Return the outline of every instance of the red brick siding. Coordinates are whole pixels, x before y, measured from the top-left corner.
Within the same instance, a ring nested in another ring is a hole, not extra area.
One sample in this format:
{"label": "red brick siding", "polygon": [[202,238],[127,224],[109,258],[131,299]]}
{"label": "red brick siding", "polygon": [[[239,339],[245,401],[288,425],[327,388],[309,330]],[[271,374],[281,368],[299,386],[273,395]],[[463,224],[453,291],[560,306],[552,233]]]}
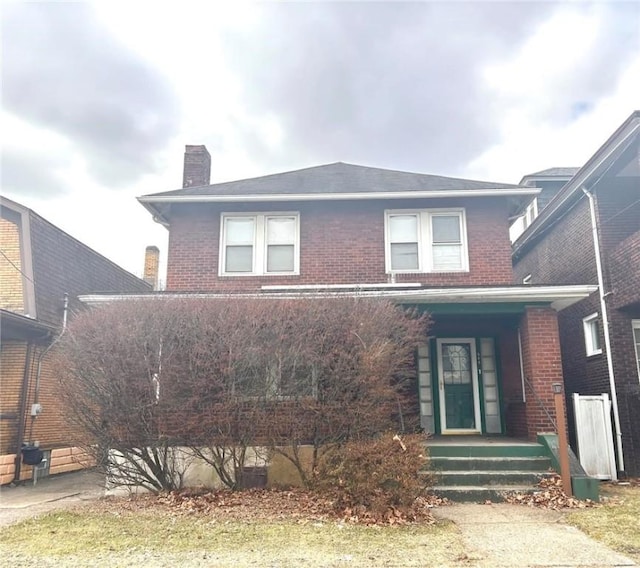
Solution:
{"label": "red brick siding", "polygon": [[[262,205],[226,205],[208,204],[174,207],[171,218],[168,258],[167,289],[187,291],[244,290],[258,289],[262,285],[295,284],[343,284],[388,282],[388,276],[385,272],[384,225],[384,210],[389,209],[466,207],[470,270],[466,273],[398,275],[397,282],[419,282],[429,285],[465,285],[510,284],[512,279],[507,222],[507,205],[505,200],[489,198],[477,198],[468,200],[445,200],[374,202],[333,202],[274,204]],[[220,213],[236,211],[300,211],[300,276],[231,277],[218,277]]]}
{"label": "red brick siding", "polygon": [[541,238],[535,242],[535,246],[527,249],[524,253],[514,259],[514,283],[521,283],[524,277],[531,273],[531,284],[597,284],[597,274],[594,260],[593,243],[589,213],[589,203],[584,195],[575,206]]}
{"label": "red brick siding", "polygon": [[621,308],[640,302],[640,229],[620,243],[610,252],[608,266],[610,289],[613,293],[611,300],[611,305],[616,308]]}
{"label": "red brick siding", "polygon": [[526,399],[526,411],[527,435],[529,439],[534,440],[539,432],[550,432],[555,431],[555,427],[549,418],[548,413],[555,420],[555,405],[552,384],[563,382],[558,326],[556,312],[550,308],[527,308],[521,320],[521,334],[523,355],[522,359],[525,377],[529,380],[525,385]]}
{"label": "red brick siding", "polygon": [[[640,473],[640,387],[632,341],[631,319],[640,318],[640,186],[637,179],[619,179],[605,178],[596,187],[596,208],[610,324],[609,325],[626,469],[632,476]],[[531,248],[514,260],[514,282],[520,282],[524,275],[532,273],[532,284],[597,284],[597,277],[589,205],[585,196],[581,196],[579,203],[565,215]],[[603,333],[601,337],[602,354],[586,357],[582,319],[596,311],[602,316],[599,295],[597,291],[588,298],[560,312],[559,327],[562,340],[562,363],[567,393],[577,392],[585,395],[606,393],[611,394]],[[567,408],[571,441],[575,442],[572,403]]]}

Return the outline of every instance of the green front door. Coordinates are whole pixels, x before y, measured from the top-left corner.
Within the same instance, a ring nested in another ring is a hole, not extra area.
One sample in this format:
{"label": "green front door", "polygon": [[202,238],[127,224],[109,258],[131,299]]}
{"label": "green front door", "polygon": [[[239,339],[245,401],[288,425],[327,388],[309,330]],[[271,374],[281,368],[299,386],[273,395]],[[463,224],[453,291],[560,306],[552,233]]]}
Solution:
{"label": "green front door", "polygon": [[437,339],[439,392],[440,406],[441,429],[442,433],[471,433],[480,431],[480,416],[475,339],[454,339]]}

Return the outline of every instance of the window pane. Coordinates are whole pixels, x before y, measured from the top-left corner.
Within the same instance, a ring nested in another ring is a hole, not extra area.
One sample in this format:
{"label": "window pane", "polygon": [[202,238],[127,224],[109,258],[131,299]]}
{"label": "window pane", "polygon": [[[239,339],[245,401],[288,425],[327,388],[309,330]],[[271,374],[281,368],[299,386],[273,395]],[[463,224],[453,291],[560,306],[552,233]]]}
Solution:
{"label": "window pane", "polygon": [[460,232],[460,216],[442,216],[438,215],[431,218],[432,225],[433,243],[461,243]]}
{"label": "window pane", "polygon": [[226,249],[225,268],[225,272],[253,272],[253,246],[227,246]]}
{"label": "window pane", "polygon": [[254,238],[254,229],[255,223],[253,218],[235,218],[226,220],[226,244],[253,244]]}
{"label": "window pane", "polygon": [[599,335],[599,320],[594,320],[590,322],[591,340],[591,344],[594,351],[601,350]]}
{"label": "window pane", "polygon": [[271,245],[267,247],[267,272],[292,272],[294,269],[294,245]]}
{"label": "window pane", "polygon": [[462,270],[462,245],[436,245],[432,247],[433,253],[433,269],[442,271],[453,270]]}
{"label": "window pane", "polygon": [[418,243],[403,243],[401,244],[391,244],[391,266],[392,270],[418,270]]}
{"label": "window pane", "polygon": [[316,374],[312,366],[294,363],[281,365],[280,372],[278,393],[280,396],[293,397],[302,397],[315,396],[317,387],[316,382]]}
{"label": "window pane", "polygon": [[267,221],[267,238],[269,244],[276,244],[280,243],[287,244],[295,243],[295,232],[296,226],[295,219],[290,217],[284,217],[280,218],[269,218]]}
{"label": "window pane", "polygon": [[392,243],[405,242],[417,242],[417,215],[394,215],[389,218],[389,222],[390,238]]}

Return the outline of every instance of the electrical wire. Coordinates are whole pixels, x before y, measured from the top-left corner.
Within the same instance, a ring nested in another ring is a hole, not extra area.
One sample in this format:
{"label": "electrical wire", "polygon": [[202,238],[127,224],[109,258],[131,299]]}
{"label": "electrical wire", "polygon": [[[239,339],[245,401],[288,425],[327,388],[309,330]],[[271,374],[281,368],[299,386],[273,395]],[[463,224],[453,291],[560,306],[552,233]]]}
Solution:
{"label": "electrical wire", "polygon": [[35,284],[33,280],[18,267],[0,248],[0,255],[2,255],[19,273],[33,284]]}

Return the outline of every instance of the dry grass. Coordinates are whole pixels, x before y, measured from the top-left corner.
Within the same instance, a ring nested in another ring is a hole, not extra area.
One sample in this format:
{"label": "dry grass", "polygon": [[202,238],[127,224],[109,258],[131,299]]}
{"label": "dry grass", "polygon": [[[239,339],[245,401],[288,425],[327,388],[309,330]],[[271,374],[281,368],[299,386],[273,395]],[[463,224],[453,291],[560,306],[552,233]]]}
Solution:
{"label": "dry grass", "polygon": [[591,537],[639,562],[640,560],[640,485],[636,484],[628,486],[609,484],[602,486],[603,506],[597,508],[573,512],[567,516],[567,521],[580,529]]}
{"label": "dry grass", "polygon": [[420,524],[389,527],[352,525],[334,521],[283,521],[259,519],[252,521],[217,518],[206,515],[182,515],[160,514],[156,511],[93,510],[54,513],[6,528],[0,534],[0,558],[9,565],[94,566],[252,566],[430,566],[451,565],[464,554],[459,532],[453,524],[424,525]]}

